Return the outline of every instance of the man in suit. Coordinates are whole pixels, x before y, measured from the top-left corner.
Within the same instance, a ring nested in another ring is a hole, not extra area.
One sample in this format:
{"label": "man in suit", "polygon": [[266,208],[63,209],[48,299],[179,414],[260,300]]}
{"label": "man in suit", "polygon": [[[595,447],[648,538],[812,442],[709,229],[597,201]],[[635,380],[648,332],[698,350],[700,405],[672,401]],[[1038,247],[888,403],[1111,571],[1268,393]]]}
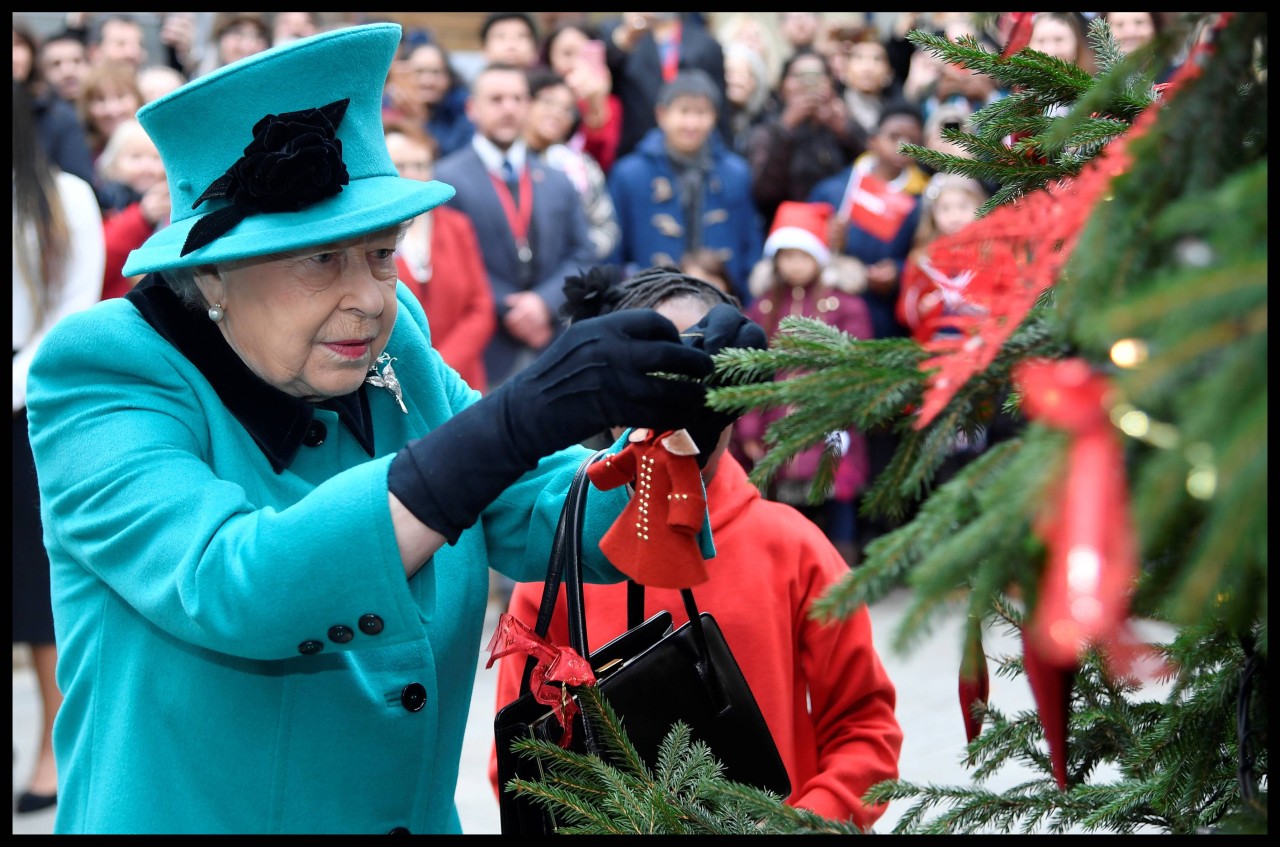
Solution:
{"label": "man in suit", "polygon": [[531,99],[526,71],[513,65],[491,64],[482,69],[472,84],[465,109],[476,130],[471,143],[438,161],[435,177],[458,190],[450,205],[466,213],[475,227],[494,297],[499,326],[485,351],[485,365],[491,390],[524,367],[563,329],[558,313],[563,300],[564,276],[578,274],[596,261],[579,195],[566,174],[550,167],[528,150],[522,137]]}

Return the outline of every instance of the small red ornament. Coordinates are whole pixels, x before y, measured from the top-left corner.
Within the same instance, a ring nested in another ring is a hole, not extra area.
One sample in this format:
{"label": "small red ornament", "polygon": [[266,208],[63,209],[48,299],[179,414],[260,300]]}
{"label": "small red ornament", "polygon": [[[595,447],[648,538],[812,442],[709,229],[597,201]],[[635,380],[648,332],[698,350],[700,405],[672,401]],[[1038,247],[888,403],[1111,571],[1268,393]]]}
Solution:
{"label": "small red ornament", "polygon": [[1030,620],[1029,633],[1045,660],[1060,668],[1073,667],[1090,643],[1108,645],[1124,643],[1131,596],[1138,573],[1136,549],[1130,520],[1123,453],[1117,432],[1109,421],[1107,397],[1112,390],[1108,379],[1094,373],[1083,360],[1073,359],[1058,361],[1026,361],[1015,368],[1015,379],[1023,396],[1023,407],[1028,417],[1072,434],[1066,475],[1059,494],[1043,512],[1039,529],[1047,544],[1049,557],[1038,604]]}
{"label": "small red ornament", "polygon": [[980,704],[983,710],[987,705],[990,691],[988,667],[981,636],[981,619],[970,618],[966,628],[958,688],[967,741],[970,744],[981,732],[983,721],[982,715],[974,713],[974,706]]}
{"label": "small red ornament", "polygon": [[1060,788],[1065,791],[1067,787],[1067,759],[1068,719],[1071,690],[1076,667],[1064,668],[1046,661],[1039,652],[1035,642],[1024,627],[1022,635],[1024,667],[1046,738],[1054,778]]}

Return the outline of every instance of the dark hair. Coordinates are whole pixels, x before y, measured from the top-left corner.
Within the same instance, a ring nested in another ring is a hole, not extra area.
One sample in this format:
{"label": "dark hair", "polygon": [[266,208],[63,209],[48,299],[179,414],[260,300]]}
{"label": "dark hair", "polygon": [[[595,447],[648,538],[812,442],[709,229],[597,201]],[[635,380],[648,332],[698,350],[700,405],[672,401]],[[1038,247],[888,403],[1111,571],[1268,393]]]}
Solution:
{"label": "dark hair", "polygon": [[96,14],[91,27],[88,43],[92,45],[100,45],[105,27],[108,23],[117,22],[136,27],[145,33],[142,23],[131,14],[120,12],[112,12],[103,14]]}
{"label": "dark hair", "polygon": [[35,237],[32,245],[25,229],[15,228],[14,257],[29,291],[38,322],[42,321],[52,293],[60,287],[70,244],[69,228],[56,183],[57,167],[49,160],[38,138],[34,103],[31,95],[22,81],[14,79],[13,84],[12,110],[13,116],[12,138],[14,213],[15,224],[29,225]]}
{"label": "dark hair", "polygon": [[490,12],[485,16],[480,29],[480,39],[483,44],[492,26],[499,22],[512,19],[524,22],[536,44],[538,37],[538,29],[533,17],[528,12]]}
{"label": "dark hair", "polygon": [[677,268],[670,266],[650,267],[624,279],[622,268],[616,265],[596,265],[577,276],[566,276],[564,287],[566,298],[560,314],[572,322],[628,309],[651,308],[676,297],[685,296],[700,300],[710,307],[724,303],[740,310],[742,305],[736,297],[703,280],[683,273]]}
{"label": "dark hair", "polygon": [[560,22],[554,26],[544,38],[539,48],[539,60],[541,64],[547,66],[551,65],[550,54],[555,42],[564,32],[576,30],[584,34],[589,39],[598,41],[601,37],[599,30],[591,24],[586,22],[569,20]]}
{"label": "dark hair", "polygon": [[891,99],[884,103],[876,124],[877,131],[881,130],[889,118],[900,115],[904,115],[913,119],[923,128],[925,122],[921,109],[909,100],[899,97]]}
{"label": "dark hair", "polygon": [[536,67],[529,70],[526,75],[529,83],[530,95],[534,97],[544,89],[567,84],[565,79],[559,74],[547,67]]}
{"label": "dark hair", "polygon": [[820,60],[824,72],[834,87],[839,86],[834,73],[826,57],[821,53],[811,48],[805,47],[796,50],[785,60],[781,68],[777,85],[777,90],[781,90],[782,84],[790,72],[792,67],[798,60],[808,57],[815,57]]}
{"label": "dark hair", "polygon": [[79,43],[82,47],[86,47],[86,38],[83,31],[69,28],[63,28],[46,37],[41,45],[41,49],[52,43],[59,41],[73,41]]}

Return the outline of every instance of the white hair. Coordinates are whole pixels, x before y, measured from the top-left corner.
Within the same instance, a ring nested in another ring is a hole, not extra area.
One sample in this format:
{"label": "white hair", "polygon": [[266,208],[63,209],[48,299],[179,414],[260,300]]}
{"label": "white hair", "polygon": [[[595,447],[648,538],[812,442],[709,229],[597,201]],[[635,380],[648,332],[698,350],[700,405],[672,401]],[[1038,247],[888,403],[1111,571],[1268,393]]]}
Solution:
{"label": "white hair", "polygon": [[131,118],[122,122],[112,133],[99,157],[95,163],[95,168],[99,177],[117,182],[119,178],[115,171],[115,166],[123,147],[138,137],[150,139],[144,128],[136,119]]}

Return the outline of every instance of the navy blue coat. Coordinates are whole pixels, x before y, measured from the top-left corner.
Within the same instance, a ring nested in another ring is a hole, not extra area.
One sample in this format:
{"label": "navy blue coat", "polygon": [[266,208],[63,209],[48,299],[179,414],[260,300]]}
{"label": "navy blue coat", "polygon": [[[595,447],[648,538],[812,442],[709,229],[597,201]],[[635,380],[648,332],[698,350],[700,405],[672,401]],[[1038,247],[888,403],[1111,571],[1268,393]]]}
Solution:
{"label": "navy blue coat", "polygon": [[[651,129],[634,152],[618,160],[609,174],[609,186],[622,234],[611,261],[638,268],[667,264],[678,265],[684,252],[684,235],[687,224],[680,203],[675,171],[666,152],[662,130]],[[752,199],[750,167],[744,158],[728,149],[718,135],[712,134],[712,171],[704,184],[702,233],[701,246],[722,252],[735,289],[744,306],[750,299],[746,284],[751,269],[762,256],[764,228]]]}

